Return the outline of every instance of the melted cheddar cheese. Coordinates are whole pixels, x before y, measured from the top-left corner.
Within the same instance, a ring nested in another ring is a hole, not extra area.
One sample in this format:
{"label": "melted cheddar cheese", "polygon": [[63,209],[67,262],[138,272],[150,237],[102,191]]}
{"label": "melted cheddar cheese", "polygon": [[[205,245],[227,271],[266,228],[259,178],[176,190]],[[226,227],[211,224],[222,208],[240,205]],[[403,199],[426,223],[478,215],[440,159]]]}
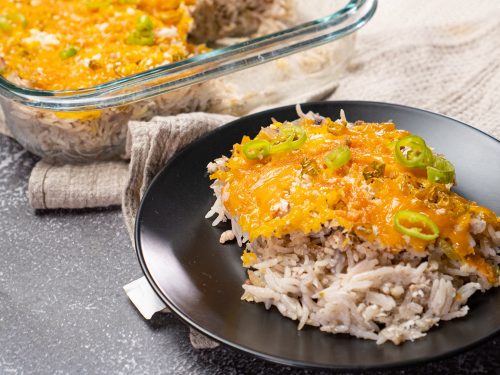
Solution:
{"label": "melted cheddar cheese", "polygon": [[[195,0],[0,0],[0,75],[17,82],[19,78],[23,84],[33,88],[51,90],[64,90],[90,87],[141,72],[155,67],[177,61],[207,50],[204,46],[196,46],[188,43],[187,38],[192,21],[188,6],[193,4]],[[127,38],[136,28],[138,20],[141,16],[147,16],[151,20],[154,36],[152,45],[135,45],[127,42]],[[74,48],[74,55],[64,58],[60,55],[68,48]]]}
{"label": "melted cheddar cheese", "polygon": [[[399,210],[408,210],[426,214],[439,228],[440,236],[449,242],[460,259],[482,272],[490,281],[495,280],[495,271],[489,263],[475,252],[470,231],[470,217],[478,216],[498,230],[500,221],[493,212],[461,197],[450,191],[448,186],[428,181],[424,170],[406,168],[396,161],[391,143],[411,134],[405,130],[397,130],[393,123],[358,123],[354,126],[344,126],[327,118],[319,125],[308,119],[301,119],[300,124],[306,131],[307,139],[303,146],[296,150],[271,155],[259,160],[248,160],[242,152],[242,146],[251,139],[245,136],[240,143],[233,146],[232,155],[225,163],[225,167],[218,170],[209,177],[223,181],[221,196],[225,197],[224,206],[253,240],[260,236],[269,237],[280,237],[295,232],[308,233],[318,231],[327,223],[338,225],[368,241],[377,241],[382,245],[396,252],[410,247],[417,251],[424,251],[431,242],[403,235],[394,228],[393,217]],[[334,171],[327,168],[324,161],[325,155],[342,145],[349,145],[352,159],[345,165]],[[375,178],[365,178],[364,173],[375,163],[386,165],[383,175]],[[272,134],[283,124],[277,123],[261,130],[256,139],[272,140]],[[311,163],[317,168],[311,174],[305,165]]]}

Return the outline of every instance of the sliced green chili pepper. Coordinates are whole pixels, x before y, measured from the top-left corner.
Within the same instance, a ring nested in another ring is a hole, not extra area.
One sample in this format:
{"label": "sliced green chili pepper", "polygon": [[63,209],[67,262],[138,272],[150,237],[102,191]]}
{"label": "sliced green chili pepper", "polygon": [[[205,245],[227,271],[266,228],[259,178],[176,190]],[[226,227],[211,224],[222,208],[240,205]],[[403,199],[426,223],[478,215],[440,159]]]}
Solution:
{"label": "sliced green chili pepper", "polygon": [[399,140],[394,140],[396,141],[393,141],[387,144],[387,147],[394,152],[395,150],[396,144],[398,141]]}
{"label": "sliced green chili pepper", "polygon": [[142,15],[137,18],[136,25],[136,30],[138,31],[147,32],[151,32],[153,29],[153,24],[150,17],[146,15]]}
{"label": "sliced green chili pepper", "polygon": [[291,144],[294,136],[293,134],[284,134],[280,128],[280,131],[279,136],[275,139],[273,145],[272,143],[270,152],[271,154],[275,154],[288,151],[292,148]]}
{"label": "sliced green chili pepper", "polygon": [[[395,156],[399,163],[406,167],[415,168],[422,168],[427,166],[431,164],[433,159],[432,151],[426,146],[425,141],[421,137],[415,136],[408,136],[403,138],[396,142],[394,150]],[[408,149],[405,156],[401,150],[403,147]]]}
{"label": "sliced green chili pepper", "polygon": [[325,163],[330,170],[335,170],[339,168],[348,163],[351,158],[351,154],[350,150],[348,146],[344,145],[345,146],[341,146],[327,154],[325,157]]}
{"label": "sliced green chili pepper", "polygon": [[64,50],[60,51],[59,55],[62,60],[65,60],[76,55],[78,51],[74,46],[70,45],[68,45]]}
{"label": "sliced green chili pepper", "polygon": [[7,19],[5,16],[0,16],[0,30],[4,31],[5,32],[9,32],[13,29],[11,24]]}
{"label": "sliced green chili pepper", "polygon": [[307,138],[307,135],[305,131],[302,127],[293,125],[293,126],[283,128],[283,132],[284,134],[288,134],[292,136],[291,147],[292,151],[293,150],[300,148],[305,142]]}
{"label": "sliced green chili pepper", "polygon": [[136,30],[129,34],[127,38],[127,43],[133,45],[145,45],[149,46],[154,44],[153,24],[149,16],[145,15],[142,15],[137,18],[136,25]]}
{"label": "sliced green chili pepper", "polygon": [[250,160],[254,160],[261,159],[269,155],[270,155],[271,146],[270,142],[266,141],[267,140],[254,139],[242,145],[242,150],[246,158]]}
{"label": "sliced green chili pepper", "polygon": [[271,154],[274,154],[297,149],[301,147],[305,142],[307,138],[306,132],[303,128],[298,126],[293,125],[291,126],[284,126],[280,128],[280,134],[277,142],[271,146]]}
{"label": "sliced green chili pepper", "polygon": [[16,12],[14,13],[9,13],[6,18],[16,23],[19,23],[24,29],[27,25],[27,20],[25,16],[21,13],[20,12]]}
{"label": "sliced green chili pepper", "polygon": [[26,28],[28,23],[26,18],[23,14],[19,13],[16,13],[16,16],[19,21],[24,29],[25,28]]}
{"label": "sliced green chili pepper", "polygon": [[431,166],[427,166],[427,180],[434,182],[447,184],[453,182],[454,177],[455,173],[455,169],[452,163],[440,156],[435,156],[433,162]]}
{"label": "sliced green chili pepper", "polygon": [[131,33],[130,33],[127,38],[127,44],[133,45],[137,45],[150,46],[154,44],[154,35],[152,34],[145,34],[135,31]]}
{"label": "sliced green chili pepper", "polygon": [[[405,210],[401,210],[396,213],[394,217],[394,226],[396,230],[404,234],[417,238],[428,241],[436,239],[439,235],[439,228],[427,215],[420,213],[412,211]],[[415,226],[407,226],[401,223],[403,221],[412,224]],[[432,233],[423,233],[424,228]]]}
{"label": "sliced green chili pepper", "polygon": [[271,154],[275,154],[284,152],[292,150],[291,146],[292,138],[290,137],[282,141],[278,141],[278,143],[272,144],[271,147],[270,152]]}

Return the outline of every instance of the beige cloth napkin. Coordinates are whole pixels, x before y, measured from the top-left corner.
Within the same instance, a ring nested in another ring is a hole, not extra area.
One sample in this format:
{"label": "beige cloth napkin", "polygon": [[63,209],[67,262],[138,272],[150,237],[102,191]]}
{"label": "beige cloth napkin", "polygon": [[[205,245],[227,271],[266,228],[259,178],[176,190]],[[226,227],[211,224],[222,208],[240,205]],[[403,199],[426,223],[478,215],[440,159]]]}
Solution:
{"label": "beige cloth napkin", "polygon": [[30,176],[28,198],[31,206],[37,209],[60,208],[79,208],[102,207],[117,205],[121,205],[123,188],[129,179],[128,164],[124,162],[98,162],[87,165],[71,165],[55,166],[40,160],[35,166]]}
{"label": "beige cloth napkin", "polygon": [[130,156],[129,178],[124,191],[123,200],[123,213],[127,227],[131,236],[133,235],[135,215],[139,206],[141,198],[151,181],[165,163],[175,152],[205,133],[236,118],[232,116],[202,113],[191,113],[165,117],[155,117],[148,123],[134,122],[129,122],[129,138],[127,142],[127,152]]}
{"label": "beige cloth napkin", "polygon": [[[406,104],[439,112],[458,118],[495,136],[500,138],[500,88],[500,3],[496,0],[483,1],[479,3],[465,0],[452,0],[425,2],[417,1],[382,0],[373,21],[359,32],[357,52],[348,72],[330,99],[374,100]],[[99,163],[89,166],[53,167],[41,162],[36,165],[30,179],[28,195],[34,208],[74,208],[116,205],[123,190],[123,211],[128,230],[132,230],[134,217],[143,192],[159,169],[175,151],[203,133],[231,119],[227,116],[197,113],[155,119],[149,123],[130,123],[129,149],[131,157],[128,173],[126,163]],[[195,347],[212,347],[214,343],[199,335],[190,335]],[[316,94],[299,100],[319,99],[322,95]],[[68,184],[61,190],[61,180]],[[81,183],[92,180],[95,184]]]}
{"label": "beige cloth napkin", "polygon": [[[232,116],[202,113],[191,113],[165,117],[155,117],[148,123],[134,122],[129,122],[129,138],[127,142],[127,153],[131,156],[130,163],[129,177],[123,196],[123,203],[122,207],[125,221],[130,235],[133,242],[134,222],[141,198],[151,181],[165,163],[175,152],[207,132],[236,118]],[[213,348],[219,345],[196,331],[190,330],[190,341],[194,348],[201,349]],[[148,285],[139,285],[137,290],[148,293]],[[139,300],[139,302],[133,301],[136,306],[140,303],[148,305],[149,301]],[[161,306],[161,300],[155,306]],[[141,279],[134,281],[140,283]]]}

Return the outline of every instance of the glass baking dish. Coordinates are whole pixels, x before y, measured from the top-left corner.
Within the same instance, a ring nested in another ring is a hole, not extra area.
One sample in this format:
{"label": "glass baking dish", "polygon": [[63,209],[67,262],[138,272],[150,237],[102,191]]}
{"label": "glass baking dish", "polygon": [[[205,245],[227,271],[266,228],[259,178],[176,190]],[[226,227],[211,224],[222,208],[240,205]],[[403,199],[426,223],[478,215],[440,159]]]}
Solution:
{"label": "glass baking dish", "polygon": [[336,80],[345,68],[354,48],[354,32],[368,22],[376,10],[377,0],[352,0],[340,6],[335,1],[275,0],[292,2],[297,16],[294,23],[279,31],[255,38],[223,38],[215,48],[209,52],[94,87],[71,90],[50,91],[25,88],[0,76],[0,103],[7,127],[18,142],[27,149],[51,162],[61,163],[116,159],[124,156],[128,120],[149,120],[152,116],[194,111],[204,111],[242,115],[265,105],[281,102],[288,96],[301,97],[296,93],[306,93]]}

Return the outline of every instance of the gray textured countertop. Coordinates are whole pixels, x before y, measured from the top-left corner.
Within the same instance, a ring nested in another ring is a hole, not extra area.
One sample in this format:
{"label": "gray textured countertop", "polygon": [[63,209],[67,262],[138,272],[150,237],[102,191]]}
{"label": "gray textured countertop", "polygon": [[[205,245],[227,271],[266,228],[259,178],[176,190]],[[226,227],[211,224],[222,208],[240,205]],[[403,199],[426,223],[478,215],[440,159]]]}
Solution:
{"label": "gray textured countertop", "polygon": [[[29,207],[25,193],[30,170],[36,159],[6,137],[0,137],[0,374],[35,373],[43,374],[64,373],[164,373],[215,374],[257,373],[270,374],[311,373],[267,363],[223,346],[211,351],[197,351],[191,348],[187,334],[188,330],[174,315],[159,315],[149,322],[144,320],[130,303],[123,291],[122,286],[142,275],[118,209],[78,211],[56,211],[36,213]],[[500,374],[500,336],[479,347],[452,358],[413,368],[390,371],[395,374]]]}

